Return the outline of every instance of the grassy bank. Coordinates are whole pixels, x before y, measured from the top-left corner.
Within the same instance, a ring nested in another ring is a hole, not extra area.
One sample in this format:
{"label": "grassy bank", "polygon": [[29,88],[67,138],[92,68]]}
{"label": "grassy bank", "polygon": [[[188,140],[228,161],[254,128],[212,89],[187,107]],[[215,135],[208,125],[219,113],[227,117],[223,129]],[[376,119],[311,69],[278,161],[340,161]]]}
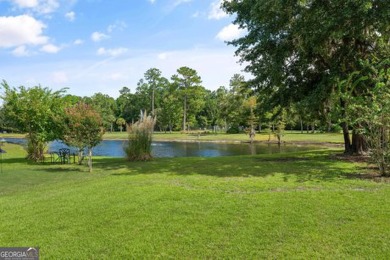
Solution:
{"label": "grassy bank", "polygon": [[[155,132],[153,138],[157,141],[213,141],[236,142],[247,142],[250,140],[248,135],[243,133],[239,134],[228,134],[220,133],[216,134],[210,133],[206,134],[202,133],[180,133],[176,132],[172,133],[165,133]],[[316,133],[312,134],[302,133],[295,131],[286,131],[283,140],[286,142],[299,142],[322,143],[343,143],[343,138],[342,134],[338,133]],[[127,139],[127,134],[123,132],[115,132],[111,133],[107,132],[104,137],[106,139]],[[269,137],[268,133],[258,133],[255,137],[254,141],[259,141],[261,142],[268,141]],[[271,135],[271,141],[275,142],[277,140],[275,136]]]}
{"label": "grassy bank", "polygon": [[89,259],[174,258],[298,258],[302,259],[325,258],[363,258],[390,259],[390,186],[388,182],[362,178],[370,170],[363,164],[334,159],[337,151],[318,151],[280,155],[241,156],[237,157],[157,159],[147,163],[130,163],[121,159],[99,158],[95,160],[94,173],[88,174],[86,166],[39,164],[27,164],[23,158],[24,152],[20,147],[8,144],[4,148],[8,153],[4,155],[0,186],[0,246],[39,246],[42,259]]}
{"label": "grassy bank", "polygon": [[[171,133],[155,132],[152,138],[156,141],[202,141],[237,142],[247,142],[250,140],[248,135],[243,133],[238,134],[212,133],[185,133],[175,132]],[[343,143],[343,136],[339,133],[301,133],[297,131],[286,131],[282,141],[293,143],[295,142],[316,143]],[[103,138],[109,140],[126,140],[128,137],[126,132],[106,132]],[[268,141],[269,135],[265,132],[256,134],[254,140],[260,142]],[[9,138],[24,138],[25,134],[13,134],[0,134],[0,137]],[[275,136],[271,135],[271,141],[276,142],[277,140]]]}

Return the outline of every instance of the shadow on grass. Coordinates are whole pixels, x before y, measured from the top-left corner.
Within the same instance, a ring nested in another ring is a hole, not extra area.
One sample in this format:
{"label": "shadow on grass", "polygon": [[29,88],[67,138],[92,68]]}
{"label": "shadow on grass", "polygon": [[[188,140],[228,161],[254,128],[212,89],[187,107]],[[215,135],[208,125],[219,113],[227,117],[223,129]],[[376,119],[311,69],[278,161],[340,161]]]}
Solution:
{"label": "shadow on grass", "polygon": [[28,162],[27,159],[23,158],[5,158],[7,159],[2,159],[2,163],[5,164],[17,164],[26,163]]}
{"label": "shadow on grass", "polygon": [[[123,159],[100,159],[95,163],[95,167],[99,167],[105,171],[113,171],[112,175],[117,176],[144,174],[161,174],[184,175],[205,175],[219,177],[264,177],[273,176],[277,174],[283,174],[283,180],[288,181],[291,177],[298,182],[315,181],[332,181],[346,178],[350,178],[354,175],[360,175],[355,172],[361,170],[354,163],[332,159],[329,155],[333,153],[329,151],[317,151],[315,152],[303,152],[291,154],[222,157],[210,158],[190,158],[158,159],[148,162],[128,162]],[[121,171],[118,173],[114,172]]]}
{"label": "shadow on grass", "polygon": [[53,167],[47,168],[49,167],[43,167],[45,168],[41,168],[38,170],[49,172],[55,173],[62,172],[80,172],[82,171],[78,168],[67,168],[57,167]]}

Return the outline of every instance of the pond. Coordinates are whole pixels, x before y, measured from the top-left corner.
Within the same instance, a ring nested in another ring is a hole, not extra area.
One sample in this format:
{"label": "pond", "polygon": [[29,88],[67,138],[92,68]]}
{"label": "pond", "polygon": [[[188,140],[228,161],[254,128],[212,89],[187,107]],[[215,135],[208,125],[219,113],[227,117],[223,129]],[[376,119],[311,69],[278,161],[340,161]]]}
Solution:
{"label": "pond", "polygon": [[[168,157],[211,157],[228,156],[243,155],[266,154],[291,152],[304,151],[324,148],[318,145],[301,145],[285,144],[279,145],[275,144],[259,143],[252,144],[248,143],[233,143],[211,142],[152,142],[152,155],[157,158]],[[126,141],[118,140],[105,140],[93,149],[93,154],[100,156],[123,157],[125,156],[123,147],[126,145]],[[67,146],[61,142],[57,141],[49,143],[49,152],[56,151]],[[8,142],[24,145],[27,140],[20,138],[4,138]],[[72,153],[78,151],[74,148],[71,148]]]}

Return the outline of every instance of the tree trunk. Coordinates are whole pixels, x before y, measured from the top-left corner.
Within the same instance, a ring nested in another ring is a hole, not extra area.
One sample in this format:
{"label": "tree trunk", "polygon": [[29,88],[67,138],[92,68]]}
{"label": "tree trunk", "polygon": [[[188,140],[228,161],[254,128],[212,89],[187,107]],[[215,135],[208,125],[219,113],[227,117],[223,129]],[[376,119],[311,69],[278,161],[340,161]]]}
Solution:
{"label": "tree trunk", "polygon": [[83,151],[85,149],[79,149],[78,154],[78,164],[81,165],[84,158]]}
{"label": "tree trunk", "polygon": [[89,172],[92,173],[92,148],[88,148],[88,160]]}
{"label": "tree trunk", "polygon": [[[352,134],[352,144],[350,138],[348,125],[345,121],[341,124],[343,131],[344,141],[344,145],[345,149],[344,153],[347,154],[353,155],[353,154],[357,155],[361,155],[367,152],[368,148],[367,143],[364,136],[356,131],[357,130],[353,129]],[[346,104],[344,100],[340,99],[341,109],[342,107],[342,113],[341,111],[342,118],[346,119],[346,114],[345,112]]]}
{"label": "tree trunk", "polygon": [[249,133],[250,139],[250,143],[252,144],[254,140],[255,135],[255,131],[253,127],[251,127],[250,134]]}
{"label": "tree trunk", "polygon": [[351,151],[353,154],[360,155],[365,154],[368,150],[367,143],[364,136],[354,130],[352,133],[352,140]]}
{"label": "tree trunk", "polygon": [[187,114],[186,116],[187,108],[187,96],[185,95],[184,99],[183,114],[183,131],[186,131],[186,118]]}
{"label": "tree trunk", "polygon": [[349,131],[347,123],[343,122],[342,125],[343,132],[344,144],[344,153],[346,154],[350,154],[354,153],[352,151],[351,141],[350,138]]}
{"label": "tree trunk", "polygon": [[302,119],[300,117],[300,124],[301,130],[301,134],[303,134],[304,128]]}
{"label": "tree trunk", "polygon": [[[344,141],[344,145],[345,151],[344,149],[344,154],[353,154],[351,142],[349,133],[349,129],[348,125],[346,121],[345,121],[341,123],[341,124],[343,132]],[[346,102],[341,98],[340,97],[341,115],[342,119],[346,120],[347,118],[345,108],[346,110]]]}
{"label": "tree trunk", "polygon": [[155,90],[153,86],[152,93],[152,115],[154,118],[155,114],[155,110],[154,106],[155,98]]}

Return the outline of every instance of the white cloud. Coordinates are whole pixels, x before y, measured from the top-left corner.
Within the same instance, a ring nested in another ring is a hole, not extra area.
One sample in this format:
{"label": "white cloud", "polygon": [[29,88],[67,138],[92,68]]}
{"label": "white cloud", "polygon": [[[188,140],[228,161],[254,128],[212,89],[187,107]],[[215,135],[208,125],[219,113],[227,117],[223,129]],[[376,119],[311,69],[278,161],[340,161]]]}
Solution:
{"label": "white cloud", "polygon": [[57,84],[61,84],[66,83],[69,81],[67,74],[65,71],[55,71],[57,72],[53,72],[51,76],[51,81]]}
{"label": "white cloud", "polygon": [[40,50],[47,53],[51,53],[53,54],[59,52],[61,48],[52,44],[46,44],[48,45],[44,45]]}
{"label": "white cloud", "polygon": [[13,55],[18,57],[29,56],[29,53],[25,45],[21,45],[23,46],[20,46],[14,49],[12,52]]}
{"label": "white cloud", "polygon": [[47,26],[29,15],[21,15],[19,16],[0,17],[0,47],[17,47],[23,45],[37,45],[46,44],[48,40],[48,37],[43,35],[43,29]]}
{"label": "white cloud", "polygon": [[149,1],[152,5],[153,4],[157,1],[155,0],[148,0],[148,3]]}
{"label": "white cloud", "polygon": [[242,36],[245,32],[245,30],[241,29],[240,29],[238,25],[231,24],[227,26],[226,26],[217,34],[216,38],[223,41],[230,41],[238,38]]}
{"label": "white cloud", "polygon": [[107,27],[107,31],[108,33],[112,33],[114,30],[118,30],[120,31],[124,30],[127,26],[127,24],[123,21],[116,21],[115,23],[110,25]]}
{"label": "white cloud", "polygon": [[58,9],[60,5],[58,1],[59,0],[41,0],[40,4],[37,8],[36,11],[43,14],[48,14],[53,12],[57,9]]}
{"label": "white cloud", "polygon": [[73,43],[75,45],[80,45],[84,43],[84,41],[80,39],[76,39]]}
{"label": "white cloud", "polygon": [[66,12],[65,16],[68,20],[72,22],[73,21],[75,20],[76,16],[75,12],[72,11],[67,13]]}
{"label": "white cloud", "polygon": [[129,49],[123,48],[107,49],[103,48],[99,48],[97,52],[98,55],[104,56],[108,56],[115,57],[125,54],[128,50]]}
{"label": "white cloud", "polygon": [[16,5],[21,8],[33,8],[37,6],[38,6],[38,0],[13,0],[12,2]]}
{"label": "white cloud", "polygon": [[[55,60],[49,63],[45,63],[41,62],[32,66],[31,63],[24,62],[17,64],[0,63],[0,70],[2,75],[13,85],[20,85],[31,86],[39,84],[43,86],[49,86],[54,90],[58,90],[65,86],[69,87],[68,93],[80,96],[91,96],[95,93],[99,92],[110,95],[115,98],[119,96],[119,90],[124,86],[129,87],[134,92],[139,79],[143,78],[145,71],[154,67],[160,69],[165,77],[170,79],[172,75],[177,73],[177,69],[183,66],[187,66],[196,70],[201,77],[203,82],[202,84],[206,89],[214,90],[221,86],[229,86],[229,80],[236,73],[244,74],[246,78],[250,78],[249,74],[242,73],[243,67],[237,63],[238,58],[234,56],[234,47],[228,46],[228,47],[212,49],[204,48],[197,48],[178,50],[155,51],[146,49],[144,50],[132,50],[131,57],[114,58],[109,56],[98,56],[96,60],[86,59],[77,59]],[[159,59],[161,53],[165,54],[166,59]]]}
{"label": "white cloud", "polygon": [[103,33],[99,32],[94,32],[93,34],[92,32],[91,38],[93,41],[98,42],[103,40],[106,39],[110,38],[111,37]]}
{"label": "white cloud", "polygon": [[223,1],[224,0],[217,0],[213,2],[212,2],[210,6],[210,11],[208,17],[209,19],[213,19],[218,20],[222,19],[229,16],[228,15],[228,14],[221,9],[221,5]]}
{"label": "white cloud", "polygon": [[48,14],[53,12],[59,8],[60,4],[59,5],[59,0],[10,0],[13,4],[20,8],[25,9],[30,9],[35,12],[42,14]]}
{"label": "white cloud", "polygon": [[157,55],[158,59],[162,60],[166,60],[169,56],[169,53],[165,52],[164,53],[160,53]]}

